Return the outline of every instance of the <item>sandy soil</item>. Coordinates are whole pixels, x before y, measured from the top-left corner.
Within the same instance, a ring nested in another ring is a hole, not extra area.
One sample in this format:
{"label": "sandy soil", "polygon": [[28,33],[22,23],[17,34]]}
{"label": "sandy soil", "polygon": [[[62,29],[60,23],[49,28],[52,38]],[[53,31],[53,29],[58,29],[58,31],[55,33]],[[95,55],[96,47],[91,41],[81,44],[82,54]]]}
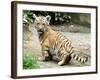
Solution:
{"label": "sandy soil", "polygon": [[[80,51],[81,52],[86,55],[90,57],[91,53],[90,50],[91,52],[90,48],[91,50],[91,34],[89,33],[78,33],[66,32],[62,32],[62,34],[66,36],[68,38],[70,39],[68,40],[71,40],[74,47],[78,48]],[[34,28],[33,33],[29,34],[30,35],[29,38],[31,38],[27,41],[24,41],[24,51],[30,53],[34,55],[38,58],[40,51],[40,46],[41,48],[40,43],[38,39],[38,35],[35,29]],[[86,66],[90,65],[91,61],[90,63],[90,59],[86,64],[81,64],[74,60],[71,60],[69,64],[65,65],[64,68],[66,66],[67,67],[82,66]],[[44,64],[46,65],[41,67],[61,67],[56,64],[58,63],[53,61],[43,62],[38,60],[38,61],[40,64]]]}

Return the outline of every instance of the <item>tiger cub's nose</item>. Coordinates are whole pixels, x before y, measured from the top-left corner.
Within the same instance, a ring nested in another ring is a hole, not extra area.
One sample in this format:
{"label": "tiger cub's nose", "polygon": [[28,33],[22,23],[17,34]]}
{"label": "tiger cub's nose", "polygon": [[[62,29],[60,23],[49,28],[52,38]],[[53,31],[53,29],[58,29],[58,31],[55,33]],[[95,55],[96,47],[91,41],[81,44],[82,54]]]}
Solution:
{"label": "tiger cub's nose", "polygon": [[43,32],[43,29],[39,29],[38,32]]}

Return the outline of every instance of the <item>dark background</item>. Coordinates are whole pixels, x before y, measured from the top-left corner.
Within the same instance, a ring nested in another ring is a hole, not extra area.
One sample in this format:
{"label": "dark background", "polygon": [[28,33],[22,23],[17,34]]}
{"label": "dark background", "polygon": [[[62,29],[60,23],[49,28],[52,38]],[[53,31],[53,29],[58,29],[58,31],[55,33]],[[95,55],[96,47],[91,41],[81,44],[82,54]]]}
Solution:
{"label": "dark background", "polygon": [[40,11],[35,11],[27,10],[23,10],[23,20],[24,28],[28,29],[27,25],[28,27],[31,23],[32,25],[34,21],[33,14],[36,14],[38,16],[43,15],[41,16],[45,16],[50,15],[51,17],[50,25],[55,26],[53,28],[56,30],[60,30],[61,32],[60,28],[61,29],[63,25],[63,30],[62,31],[78,32],[86,32],[84,33],[89,32],[90,32],[91,22],[90,24],[91,20],[91,14],[87,13],[76,13],[62,12],[54,12]]}

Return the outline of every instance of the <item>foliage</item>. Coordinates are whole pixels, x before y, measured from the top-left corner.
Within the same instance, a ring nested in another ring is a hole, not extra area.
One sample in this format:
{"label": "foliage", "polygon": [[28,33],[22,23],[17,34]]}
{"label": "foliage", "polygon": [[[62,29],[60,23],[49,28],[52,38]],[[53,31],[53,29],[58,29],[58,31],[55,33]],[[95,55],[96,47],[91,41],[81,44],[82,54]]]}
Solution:
{"label": "foliage", "polygon": [[63,12],[55,12],[41,11],[35,11],[27,10],[23,10],[23,16],[24,20],[23,18],[24,22],[28,23],[26,22],[31,23],[34,21],[33,14],[36,14],[37,16],[42,15],[44,16],[49,15],[51,16],[51,24],[62,24],[66,23],[67,24],[71,23],[75,24],[79,24],[84,26],[85,24],[85,26],[89,24],[90,24],[90,14],[86,13],[69,13],[65,12],[67,13]]}
{"label": "foliage", "polygon": [[23,23],[26,25],[28,25],[34,21],[33,14],[36,14],[38,17],[40,15],[45,16],[50,15],[51,17],[51,24],[59,24],[60,23],[61,24],[66,22],[67,24],[67,20],[70,20],[69,16],[66,14],[68,13],[64,14],[66,13],[54,12],[48,12],[44,11],[46,12],[42,11],[35,11],[27,10],[23,10]]}
{"label": "foliage", "polygon": [[23,60],[23,69],[27,69],[40,68],[40,65],[38,63],[36,58],[30,54],[26,53],[25,55],[24,53]]}
{"label": "foliage", "polygon": [[[32,25],[34,21],[33,13],[34,15],[35,13],[38,17],[40,15],[45,16],[50,15],[51,16],[50,25],[52,25],[56,26],[57,29],[60,25],[60,29],[61,27],[62,29],[61,25],[62,26],[66,27],[63,29],[66,29],[68,32],[68,30],[73,32],[85,32],[85,28],[84,30],[85,27],[87,29],[88,27],[88,31],[87,32],[91,31],[90,30],[91,24],[91,15],[88,13],[78,13],[64,12],[55,12],[43,11],[39,11],[27,10],[23,10],[23,24],[24,32],[28,31],[29,33],[30,31],[30,26],[31,24],[33,28],[35,26],[33,25]],[[75,25],[79,25],[76,29]],[[70,27],[70,30],[68,28]],[[75,26],[73,27],[70,26]],[[82,26],[83,28],[81,28]]]}

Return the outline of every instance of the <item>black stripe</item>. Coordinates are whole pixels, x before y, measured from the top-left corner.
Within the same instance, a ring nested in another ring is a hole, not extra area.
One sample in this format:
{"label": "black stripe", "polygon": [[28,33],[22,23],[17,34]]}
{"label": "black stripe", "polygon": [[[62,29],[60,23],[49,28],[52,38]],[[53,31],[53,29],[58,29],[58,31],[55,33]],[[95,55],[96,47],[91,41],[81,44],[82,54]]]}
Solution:
{"label": "black stripe", "polygon": [[56,37],[57,42],[60,38],[61,36],[62,38],[62,34],[60,33],[59,32],[57,36]]}
{"label": "black stripe", "polygon": [[[70,42],[68,40],[65,44],[65,48],[69,49],[68,48],[68,44],[70,44]],[[67,49],[67,51],[68,51],[68,50]]]}
{"label": "black stripe", "polygon": [[88,57],[87,56],[85,62],[89,61],[88,60]]}
{"label": "black stripe", "polygon": [[57,34],[56,39],[57,41],[58,39],[58,37],[62,34],[59,32],[57,32],[56,36]]}
{"label": "black stripe", "polygon": [[75,48],[71,46],[70,51],[69,49],[69,54],[72,54],[74,52],[73,48]]}
{"label": "black stripe", "polygon": [[63,57],[64,59],[64,52],[59,53],[62,55],[60,56],[62,60]]}
{"label": "black stripe", "polygon": [[60,53],[59,51],[58,56],[61,57],[61,52]]}
{"label": "black stripe", "polygon": [[80,63],[81,61],[81,57],[79,61]]}
{"label": "black stripe", "polygon": [[[56,40],[58,42],[56,43],[56,48],[59,48],[59,46],[61,45],[61,42],[60,41],[62,41],[60,37],[62,37],[62,35],[58,38],[58,40]],[[60,38],[60,39],[59,38]]]}
{"label": "black stripe", "polygon": [[59,41],[60,44],[64,39],[62,35],[58,41]]}
{"label": "black stripe", "polygon": [[60,44],[60,42],[63,36],[61,35],[59,35],[57,40]]}
{"label": "black stripe", "polygon": [[58,56],[59,58],[60,54],[58,51]]}
{"label": "black stripe", "polygon": [[73,58],[75,58],[76,54],[73,54]]}
{"label": "black stripe", "polygon": [[59,48],[59,49],[63,46],[64,38],[63,37],[58,41],[59,45],[58,44]]}
{"label": "black stripe", "polygon": [[70,53],[71,49],[71,45],[69,41],[69,45],[68,43],[67,48],[68,53]]}
{"label": "black stripe", "polygon": [[58,40],[60,35],[61,35],[58,31],[56,38],[55,48],[57,48],[57,47],[59,43]]}
{"label": "black stripe", "polygon": [[79,56],[78,58],[78,54],[76,60],[78,60]]}
{"label": "black stripe", "polygon": [[81,63],[83,63],[83,58],[81,58]]}
{"label": "black stripe", "polygon": [[54,50],[57,49],[58,42],[56,41],[55,43]]}

